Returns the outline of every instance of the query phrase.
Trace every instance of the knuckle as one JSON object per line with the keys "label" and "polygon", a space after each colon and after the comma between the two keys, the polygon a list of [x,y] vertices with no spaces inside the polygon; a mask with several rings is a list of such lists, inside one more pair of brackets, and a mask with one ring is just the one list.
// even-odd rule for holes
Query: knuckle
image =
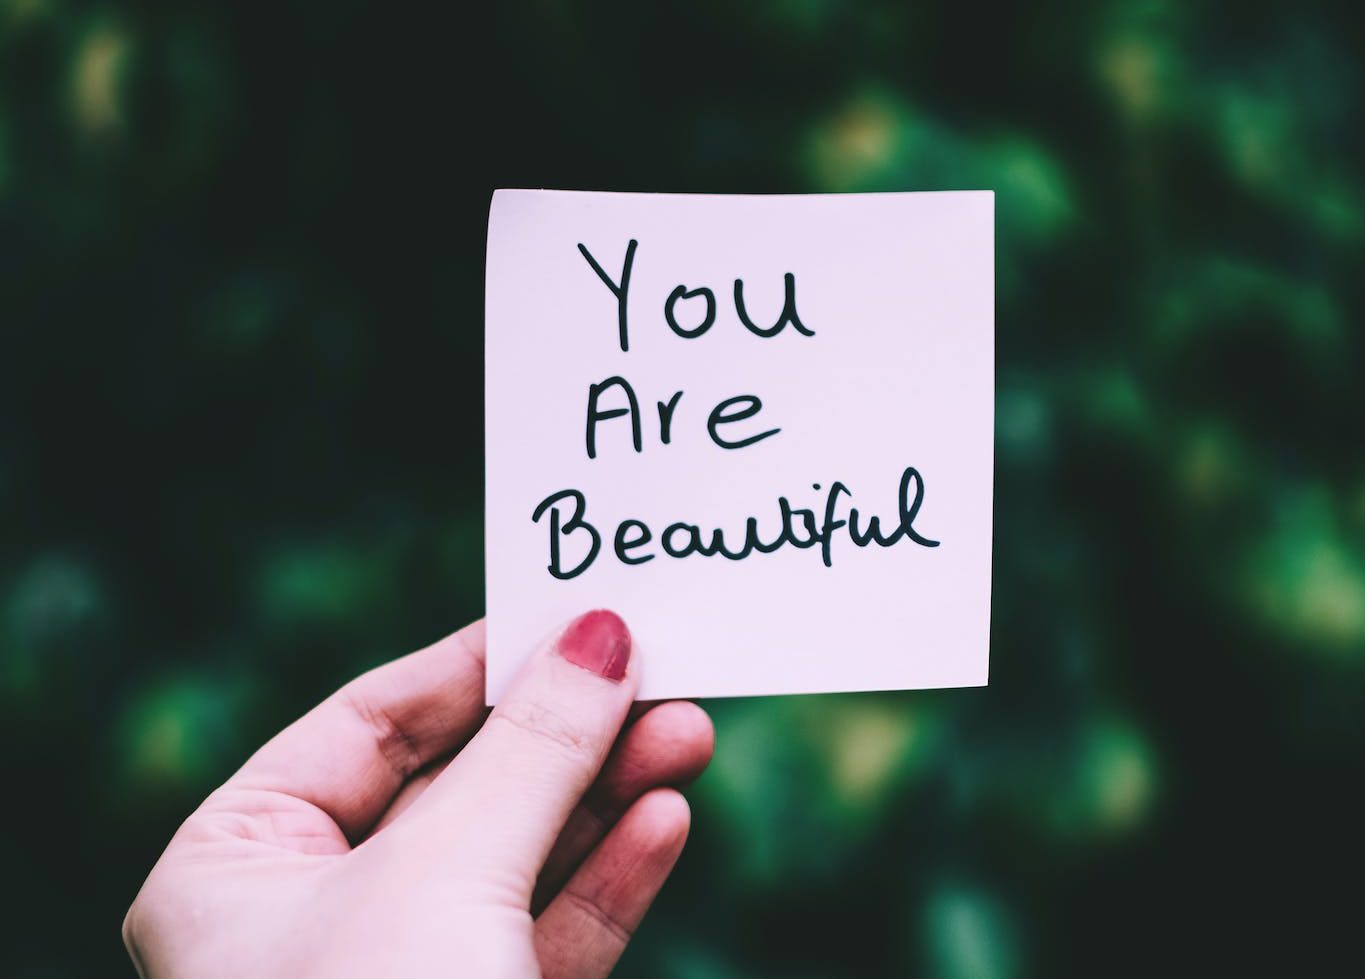
{"label": "knuckle", "polygon": [[525,701],[507,702],[490,715],[490,721],[511,726],[521,736],[530,738],[542,746],[565,755],[574,760],[593,759],[598,753],[598,748],[592,735],[557,711],[544,705]]}
{"label": "knuckle", "polygon": [[633,936],[633,930],[617,916],[611,913],[597,900],[572,887],[567,887],[560,893],[579,913],[595,924],[616,943],[619,949],[625,948]]}
{"label": "knuckle", "polygon": [[339,695],[344,706],[370,731],[380,752],[386,761],[401,779],[405,780],[422,767],[423,757],[420,749],[414,738],[400,725],[395,721],[391,714],[370,696],[365,693],[363,687],[353,682],[342,688]]}

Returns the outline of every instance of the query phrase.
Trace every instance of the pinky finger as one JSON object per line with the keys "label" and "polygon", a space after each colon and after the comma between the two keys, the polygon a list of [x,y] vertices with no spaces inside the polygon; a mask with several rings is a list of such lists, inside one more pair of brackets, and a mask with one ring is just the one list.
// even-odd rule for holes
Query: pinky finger
{"label": "pinky finger", "polygon": [[685,843],[690,824],[690,810],[682,795],[671,789],[655,789],[638,799],[551,901],[536,922],[535,937],[537,953],[545,979],[601,979],[609,974],[671,871]]}

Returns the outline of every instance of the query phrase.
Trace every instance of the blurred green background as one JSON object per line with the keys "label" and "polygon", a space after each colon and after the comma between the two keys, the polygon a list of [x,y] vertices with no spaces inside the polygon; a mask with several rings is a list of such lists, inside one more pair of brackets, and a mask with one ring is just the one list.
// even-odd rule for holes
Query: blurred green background
{"label": "blurred green background", "polygon": [[1006,6],[817,0],[389,5],[350,2],[193,4],[0,0],[0,689],[7,910],[0,973],[23,977],[128,975],[117,931],[124,908],[175,826],[254,746],[358,669],[434,640],[481,613],[481,282],[488,196],[498,186],[733,192],[995,189],[998,213],[998,429],[992,684],[987,690],[716,702],[717,761],[693,792],[696,832],[676,878],[621,966],[622,976],[659,978],[1310,974],[1361,960],[1359,850],[1365,753],[1365,412],[1361,319],[1365,222],[1360,27],[1347,3],[1040,2]]}

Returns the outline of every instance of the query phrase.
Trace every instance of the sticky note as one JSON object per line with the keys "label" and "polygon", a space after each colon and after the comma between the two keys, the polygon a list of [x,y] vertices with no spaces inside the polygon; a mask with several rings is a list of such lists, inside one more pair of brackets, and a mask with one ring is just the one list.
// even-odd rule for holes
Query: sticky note
{"label": "sticky note", "polygon": [[994,381],[994,196],[987,191],[848,195],[736,196],[501,190],[491,200],[486,269],[486,549],[488,701],[495,704],[526,657],[580,612],[603,607],[619,612],[632,631],[642,699],[977,686],[987,683],[991,586]]}

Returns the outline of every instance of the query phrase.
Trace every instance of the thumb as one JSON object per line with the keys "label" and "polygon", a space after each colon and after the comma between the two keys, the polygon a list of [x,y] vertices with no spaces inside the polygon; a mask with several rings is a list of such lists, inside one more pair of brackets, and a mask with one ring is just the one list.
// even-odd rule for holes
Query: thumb
{"label": "thumb", "polygon": [[595,609],[573,620],[550,646],[533,655],[481,729],[423,795],[419,805],[440,824],[460,834],[460,851],[502,877],[511,872],[529,901],[535,879],[572,810],[595,779],[625,721],[639,683],[631,658],[632,640],[626,624],[613,612]]}

